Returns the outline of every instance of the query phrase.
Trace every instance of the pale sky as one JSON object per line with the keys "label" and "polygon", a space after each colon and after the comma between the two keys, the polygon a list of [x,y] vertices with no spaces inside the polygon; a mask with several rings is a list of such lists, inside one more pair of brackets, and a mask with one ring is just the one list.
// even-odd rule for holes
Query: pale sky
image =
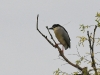
{"label": "pale sky", "polygon": [[[65,28],[68,32],[71,39],[71,49],[64,51],[64,53],[67,57],[68,59],[74,63],[76,62],[74,61],[80,59],[76,56],[72,55],[67,55],[77,53],[76,45],[77,45],[81,55],[83,56],[86,52],[89,52],[88,43],[89,42],[84,43],[86,44],[85,47],[79,47],[78,44],[79,39],[77,38],[76,37],[80,35],[85,35],[86,37],[86,33],[84,33],[84,34],[80,32],[79,27],[80,24],[91,25],[96,24],[95,19],[96,19],[95,16],[97,12],[100,12],[100,0],[0,0],[0,75],[53,75],[53,72],[59,68],[63,71],[69,73],[69,74],[73,72],[78,71],[75,67],[74,69],[71,65],[66,64],[66,62],[65,62],[60,59],[58,59],[59,54],[57,50],[57,49],[54,48],[37,32],[36,27],[36,17],[38,13],[39,15],[39,27],[42,32],[46,35],[47,35],[50,40],[50,37],[47,31],[46,26],[50,27],[54,24],[60,24],[65,27]],[[83,62],[81,66],[83,67],[88,66],[85,64]],[[55,38],[53,31],[51,31],[52,34]],[[58,42],[56,39],[56,38],[54,39]]]}

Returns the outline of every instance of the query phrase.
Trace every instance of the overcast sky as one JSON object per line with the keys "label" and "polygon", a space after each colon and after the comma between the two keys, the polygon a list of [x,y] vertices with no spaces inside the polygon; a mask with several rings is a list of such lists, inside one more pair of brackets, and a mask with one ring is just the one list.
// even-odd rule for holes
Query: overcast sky
{"label": "overcast sky", "polygon": [[[79,25],[81,24],[90,25],[96,24],[95,19],[96,19],[95,16],[97,12],[100,12],[100,0],[0,0],[0,75],[53,75],[53,72],[59,68],[63,71],[69,73],[69,74],[78,70],[69,65],[65,62],[60,59],[58,59],[59,54],[57,50],[57,49],[54,48],[37,32],[36,27],[36,17],[38,13],[39,15],[39,27],[42,32],[50,38],[50,37],[47,31],[46,26],[50,27],[54,24],[59,24],[63,25],[68,32],[71,39],[71,49],[69,49],[65,51],[64,52],[68,59],[74,63],[76,62],[74,61],[80,59],[76,56],[70,55],[67,54],[72,54],[77,53],[76,45],[77,45],[81,55],[84,55],[89,49],[88,50],[88,45],[85,45],[85,47],[79,47],[78,44],[79,39],[75,38],[80,35],[85,35],[86,37],[86,34],[81,33],[79,29]],[[52,34],[55,38],[53,31],[51,31]],[[82,67],[88,66],[83,64]],[[58,42],[56,39],[56,38],[54,39]]]}

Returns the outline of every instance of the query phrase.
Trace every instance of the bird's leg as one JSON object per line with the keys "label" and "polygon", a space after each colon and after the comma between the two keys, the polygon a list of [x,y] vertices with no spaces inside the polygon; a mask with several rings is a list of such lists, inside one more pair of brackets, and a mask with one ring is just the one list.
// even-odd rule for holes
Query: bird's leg
{"label": "bird's leg", "polygon": [[61,43],[58,43],[58,45],[61,45]]}
{"label": "bird's leg", "polygon": [[[59,44],[55,44],[55,48],[56,47],[59,45],[61,45],[61,43],[57,43]],[[64,46],[62,46],[62,48],[61,52],[64,52]]]}
{"label": "bird's leg", "polygon": [[64,46],[62,46],[62,52],[64,52]]}
{"label": "bird's leg", "polygon": [[62,46],[62,50],[60,50],[60,52],[59,56],[63,56],[62,55],[64,52],[64,46]]}

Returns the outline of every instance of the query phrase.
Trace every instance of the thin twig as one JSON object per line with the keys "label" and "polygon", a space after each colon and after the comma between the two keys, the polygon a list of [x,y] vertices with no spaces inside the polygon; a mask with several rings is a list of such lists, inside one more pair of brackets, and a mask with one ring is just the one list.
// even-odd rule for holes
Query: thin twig
{"label": "thin twig", "polygon": [[79,57],[81,57],[77,54],[66,54],[69,55],[75,55]]}
{"label": "thin twig", "polygon": [[53,40],[55,44],[57,44],[54,39],[49,30],[48,26],[46,26],[47,29],[50,35],[52,40]]}
{"label": "thin twig", "polygon": [[[87,72],[93,71],[94,69],[91,69]],[[95,69],[97,70],[99,70],[100,68]]]}
{"label": "thin twig", "polygon": [[77,47],[76,45],[78,55],[81,57],[82,57],[79,52]]}
{"label": "thin twig", "polygon": [[100,52],[96,52],[95,54],[96,54],[100,53]]}
{"label": "thin twig", "polygon": [[96,25],[89,25],[89,27],[94,26]]}

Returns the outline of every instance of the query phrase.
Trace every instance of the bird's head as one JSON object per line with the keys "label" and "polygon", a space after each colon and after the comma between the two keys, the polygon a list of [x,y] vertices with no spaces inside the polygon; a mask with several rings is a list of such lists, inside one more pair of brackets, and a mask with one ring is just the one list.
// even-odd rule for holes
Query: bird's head
{"label": "bird's head", "polygon": [[54,24],[51,28],[48,28],[54,30],[55,28],[60,27],[62,26],[58,24]]}

